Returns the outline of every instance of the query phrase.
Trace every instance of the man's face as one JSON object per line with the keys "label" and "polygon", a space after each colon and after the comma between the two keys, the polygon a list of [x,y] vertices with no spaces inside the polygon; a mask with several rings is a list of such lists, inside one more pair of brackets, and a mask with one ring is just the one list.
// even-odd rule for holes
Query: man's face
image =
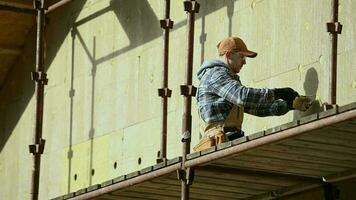
{"label": "man's face", "polygon": [[230,67],[234,73],[239,73],[242,68],[245,63],[246,65],[245,56],[240,53],[236,52],[231,52],[230,54],[229,52],[228,58]]}

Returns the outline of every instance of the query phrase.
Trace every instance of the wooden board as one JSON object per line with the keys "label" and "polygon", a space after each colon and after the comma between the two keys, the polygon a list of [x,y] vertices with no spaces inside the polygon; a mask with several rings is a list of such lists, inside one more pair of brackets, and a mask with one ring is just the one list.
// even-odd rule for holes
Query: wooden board
{"label": "wooden board", "polygon": [[319,151],[326,151],[338,153],[352,156],[356,156],[356,151],[350,151],[352,150],[356,150],[356,149],[343,146],[328,144],[318,142],[302,140],[300,139],[292,139],[294,140],[290,140],[284,143],[285,145],[299,147],[306,148],[310,148]]}
{"label": "wooden board", "polygon": [[259,150],[252,151],[244,155],[245,156],[249,156],[249,155],[258,157],[262,157],[270,159],[274,159],[281,160],[281,162],[289,162],[287,161],[298,162],[304,164],[305,162],[305,167],[309,166],[313,167],[314,164],[316,168],[317,167],[324,168],[333,170],[338,171],[352,168],[356,166],[356,162],[351,162],[345,163],[336,162],[332,159],[324,158],[320,158],[301,154],[297,154],[292,152],[285,153],[287,152],[280,152],[271,150],[257,149]]}
{"label": "wooden board", "polygon": [[247,158],[246,160],[239,159],[239,160],[235,159],[228,161],[218,162],[219,167],[220,166],[224,166],[236,168],[255,170],[274,173],[287,174],[298,176],[307,177],[317,177],[324,176],[328,175],[332,173],[332,171],[327,171],[324,169],[312,169],[307,167],[297,166],[299,167],[294,166],[295,162],[284,163],[280,163],[276,160],[270,159],[265,159],[263,160],[259,159]]}
{"label": "wooden board", "polygon": [[265,155],[273,154],[270,156],[283,157],[289,157],[289,158],[301,161],[305,160],[315,162],[321,164],[330,164],[333,166],[338,166],[346,168],[351,168],[356,166],[356,157],[352,156],[348,156],[345,160],[345,156],[341,154],[330,152],[321,151],[316,151],[312,149],[281,145],[266,146],[250,153],[257,152],[263,154],[261,155],[267,154]]}
{"label": "wooden board", "polygon": [[[203,169],[199,170],[196,170],[195,175],[197,176],[210,177],[216,179],[235,181],[240,181],[248,183],[259,184],[271,186],[288,186],[303,182],[303,181],[292,179],[288,179],[281,177],[271,176],[261,176],[257,174],[235,173],[228,173],[230,172],[222,173],[218,173],[214,172],[206,171]],[[218,164],[216,162],[213,166],[212,164],[213,167]]]}

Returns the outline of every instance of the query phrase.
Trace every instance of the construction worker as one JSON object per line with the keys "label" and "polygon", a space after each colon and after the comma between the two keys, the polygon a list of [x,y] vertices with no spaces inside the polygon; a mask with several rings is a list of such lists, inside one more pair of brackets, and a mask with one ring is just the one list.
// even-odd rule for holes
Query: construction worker
{"label": "construction worker", "polygon": [[256,52],[248,50],[243,40],[237,37],[228,37],[218,43],[217,47],[220,59],[216,60],[205,61],[201,67],[197,74],[200,83],[198,87],[197,94],[198,111],[201,119],[200,130],[202,137],[198,145],[194,146],[194,151],[199,151],[224,142],[230,140],[243,136],[241,129],[244,112],[257,116],[278,116],[283,115],[293,109],[293,101],[300,95],[291,88],[263,89],[258,89],[244,86],[241,82],[238,74],[246,62],[246,57],[253,58],[257,56]]}

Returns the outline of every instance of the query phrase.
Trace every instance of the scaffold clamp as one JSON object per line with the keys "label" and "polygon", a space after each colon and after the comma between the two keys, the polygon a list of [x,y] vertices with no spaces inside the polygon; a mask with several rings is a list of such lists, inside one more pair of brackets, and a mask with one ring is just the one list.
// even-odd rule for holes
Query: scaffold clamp
{"label": "scaffold clamp", "polygon": [[342,24],[339,22],[330,22],[328,23],[327,24],[327,31],[332,34],[338,33],[336,34],[341,34],[342,30]]}
{"label": "scaffold clamp", "polygon": [[186,132],[183,132],[181,141],[184,142],[189,141],[191,137],[191,133],[188,131],[184,131]]}
{"label": "scaffold clamp", "polygon": [[42,5],[40,0],[34,0],[33,3],[33,5],[34,9],[38,10],[41,9],[41,5]]}
{"label": "scaffold clamp", "polygon": [[164,19],[160,20],[160,27],[164,29],[172,29],[173,27],[174,22],[170,19],[168,18],[169,19]]}
{"label": "scaffold clamp", "polygon": [[184,1],[184,10],[187,12],[192,12],[197,13],[199,12],[200,4],[197,2],[193,0],[194,1]]}
{"label": "scaffold clamp", "polygon": [[181,169],[178,169],[177,172],[177,176],[178,180],[185,180],[185,171]]}
{"label": "scaffold clamp", "polygon": [[191,85],[182,85],[180,86],[181,94],[181,95],[188,96],[195,96],[196,94],[197,88],[195,86]]}
{"label": "scaffold clamp", "polygon": [[168,88],[159,88],[158,91],[158,96],[163,97],[161,98],[167,97],[171,97],[172,90],[171,90]]}
{"label": "scaffold clamp", "polygon": [[40,139],[40,142],[37,144],[35,144],[29,145],[29,152],[34,155],[43,154],[45,145],[45,141],[44,139]]}
{"label": "scaffold clamp", "polygon": [[182,181],[185,181],[187,185],[192,185],[194,180],[194,169],[192,168],[188,168],[184,170],[182,169],[177,170],[177,178]]}
{"label": "scaffold clamp", "polygon": [[44,85],[47,85],[48,83],[47,74],[44,72],[31,72],[31,78],[32,80]]}
{"label": "scaffold clamp", "polygon": [[186,182],[188,185],[192,185],[194,180],[194,172],[195,174],[194,168],[189,168],[187,169],[186,170]]}

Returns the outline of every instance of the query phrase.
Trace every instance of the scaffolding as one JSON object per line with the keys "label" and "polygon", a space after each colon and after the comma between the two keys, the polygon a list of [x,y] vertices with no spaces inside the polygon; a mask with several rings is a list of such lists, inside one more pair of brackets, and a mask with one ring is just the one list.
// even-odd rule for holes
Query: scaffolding
{"label": "scaffolding", "polygon": [[[95,199],[99,200],[116,199],[173,199],[186,198],[181,193],[183,189],[179,183],[182,178],[187,181],[189,189],[189,199],[229,199],[262,200],[278,199],[289,195],[296,194],[318,188],[323,188],[325,192],[325,199],[338,200],[335,184],[339,182],[356,178],[356,154],[352,151],[356,146],[355,142],[356,114],[356,102],[341,107],[337,106],[326,111],[307,116],[295,121],[252,134],[202,151],[187,154],[185,164],[180,156],[137,171],[58,197],[52,200],[60,200],[69,199],[74,200]],[[184,168],[186,173],[181,173]]]}
{"label": "scaffolding", "polygon": [[[192,128],[191,101],[196,92],[196,88],[192,84],[192,78],[195,16],[199,11],[199,3],[194,0],[184,0],[184,10],[187,14],[187,36],[186,69],[184,85],[180,87],[184,102],[182,122],[182,156],[172,159],[167,159],[167,115],[168,99],[172,92],[168,87],[169,30],[173,28],[173,22],[170,18],[170,0],[165,0],[164,19],[160,20],[160,24],[163,31],[163,57],[162,88],[158,88],[158,94],[162,99],[162,116],[161,147],[157,160],[157,164],[135,172],[55,198],[56,200],[69,199],[119,199],[123,198],[176,199],[180,197],[185,200],[192,199],[274,199],[320,187],[325,188],[325,198],[335,200],[333,183],[356,178],[356,163],[355,154],[344,154],[356,148],[355,143],[349,142],[355,140],[356,119],[356,102],[339,108],[336,104],[337,40],[343,26],[338,21],[338,0],[332,0],[332,20],[327,25],[327,30],[330,34],[331,39],[330,102],[326,111],[314,114],[289,123],[215,146],[200,152],[190,153],[190,144]],[[45,42],[43,34],[45,29],[45,15],[73,1],[63,0],[45,8],[44,0],[34,0],[34,8],[20,4],[0,2],[0,10],[4,10],[36,15],[37,19],[36,71],[32,73],[32,78],[35,82],[36,106],[36,121],[34,135],[34,143],[29,146],[30,152],[33,156],[33,165],[31,199],[38,200],[39,181],[41,158],[45,145],[45,141],[42,136],[44,86],[48,83],[44,67]],[[337,149],[331,152],[325,153],[330,148]],[[165,193],[162,188],[170,192]]]}

